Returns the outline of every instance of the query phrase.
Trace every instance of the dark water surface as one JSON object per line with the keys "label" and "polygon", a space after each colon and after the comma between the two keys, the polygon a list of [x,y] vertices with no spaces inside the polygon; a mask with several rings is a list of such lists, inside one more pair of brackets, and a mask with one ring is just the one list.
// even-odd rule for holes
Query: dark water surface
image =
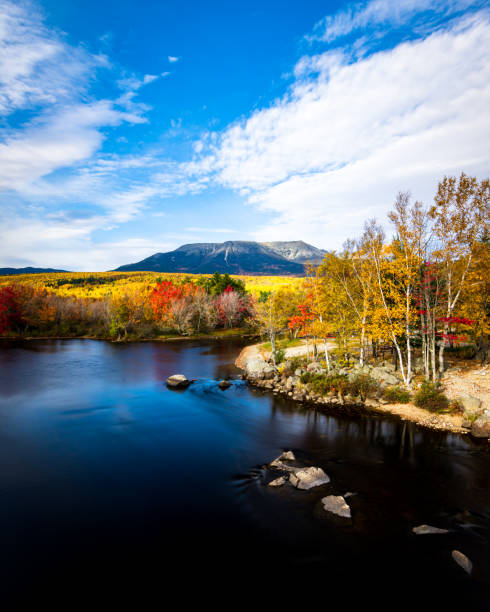
{"label": "dark water surface", "polygon": [[[381,609],[438,604],[449,610],[462,603],[472,609],[489,609],[490,563],[490,526],[489,455],[487,443],[478,443],[467,437],[435,433],[391,418],[321,413],[252,389],[237,379],[225,393],[218,388],[215,380],[240,373],[232,364],[240,349],[240,342],[199,343],[195,342],[116,344],[86,340],[0,343],[0,535],[1,591],[20,602],[24,599],[65,596],[70,603],[85,595],[117,601],[133,592],[159,594],[163,602],[176,593],[181,602],[221,600],[225,589],[233,589],[228,603],[234,607],[248,597],[261,606],[267,593],[279,604],[299,597],[305,604],[316,599],[323,607],[339,601],[347,610],[369,605]],[[293,449],[304,464],[320,465],[330,476],[331,484],[308,492],[266,487],[272,475],[261,467],[285,449]],[[332,520],[320,510],[320,499],[327,494],[342,494],[351,491],[352,524]],[[173,372],[200,379],[185,392],[169,391],[162,382]],[[450,559],[453,548],[464,552],[474,563],[474,575],[470,578]],[[410,529],[421,522],[452,530],[448,535],[414,536]]]}

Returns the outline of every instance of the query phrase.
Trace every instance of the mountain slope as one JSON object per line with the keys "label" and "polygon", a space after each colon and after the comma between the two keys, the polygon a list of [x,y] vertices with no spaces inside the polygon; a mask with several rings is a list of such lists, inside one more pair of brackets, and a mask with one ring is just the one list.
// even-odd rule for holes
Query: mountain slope
{"label": "mountain slope", "polygon": [[158,253],[139,262],[118,267],[116,271],[148,271],[194,273],[212,273],[216,271],[223,273],[249,275],[302,275],[304,271],[304,262],[308,260],[317,261],[323,257],[323,251],[301,241],[293,242],[283,242],[261,243],[249,241],[228,241],[223,243],[200,243],[184,245],[173,251],[166,253]]}
{"label": "mountain slope", "polygon": [[304,264],[308,262],[313,263],[319,263],[324,258],[326,251],[322,249],[319,249],[302,241],[282,241],[278,242],[264,242],[259,244],[261,244],[273,250],[273,251],[289,260]]}
{"label": "mountain slope", "polygon": [[65,270],[54,269],[48,268],[42,268],[26,267],[24,268],[0,268],[0,275],[14,275],[44,273],[51,273],[68,272]]}

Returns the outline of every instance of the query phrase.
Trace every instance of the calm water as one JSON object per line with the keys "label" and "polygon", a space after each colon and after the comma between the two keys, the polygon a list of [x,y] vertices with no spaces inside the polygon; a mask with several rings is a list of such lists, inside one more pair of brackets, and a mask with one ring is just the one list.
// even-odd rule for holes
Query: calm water
{"label": "calm water", "polygon": [[[326,605],[335,599],[347,606],[371,602],[380,607],[430,601],[451,606],[460,602],[474,609],[488,609],[490,578],[490,506],[488,446],[465,437],[433,433],[393,419],[367,416],[318,413],[250,389],[239,379],[225,393],[218,388],[215,380],[239,374],[233,364],[241,343],[145,343],[121,345],[85,340],[0,343],[0,531],[1,589],[19,602],[26,597],[103,593],[110,598],[124,598],[127,591],[158,592],[164,599],[176,591],[183,600],[222,595],[225,584],[235,590],[233,604],[248,596],[262,600],[265,592],[279,600],[299,596],[305,601],[318,596]],[[271,475],[261,467],[290,447],[306,463],[322,466],[331,478],[331,485],[309,492],[265,487]],[[349,500],[354,518],[350,526],[330,520],[319,510],[321,496],[356,492]],[[162,381],[172,373],[182,373],[199,380],[184,392],[168,391]],[[450,552],[456,548],[470,556],[476,568],[471,579],[451,560]],[[423,523],[449,528],[452,533],[442,536],[413,536],[410,528]]]}

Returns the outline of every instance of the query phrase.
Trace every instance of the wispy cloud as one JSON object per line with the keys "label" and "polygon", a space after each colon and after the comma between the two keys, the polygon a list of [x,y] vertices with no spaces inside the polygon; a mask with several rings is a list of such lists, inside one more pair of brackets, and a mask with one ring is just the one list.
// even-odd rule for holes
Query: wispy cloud
{"label": "wispy cloud", "polygon": [[180,59],[179,57],[175,56],[168,56],[168,61],[171,63],[175,63],[179,61]]}
{"label": "wispy cloud", "polygon": [[[467,10],[480,8],[486,4],[485,0],[383,0],[371,0],[367,2],[353,3],[346,8],[326,17],[315,26],[313,34],[306,37],[310,40],[319,40],[330,43],[360,30],[368,29],[375,30],[377,26],[390,27],[408,26],[414,17],[418,17],[417,28],[423,24],[432,28],[437,24],[451,16]],[[424,19],[420,20],[420,14],[424,14]]]}

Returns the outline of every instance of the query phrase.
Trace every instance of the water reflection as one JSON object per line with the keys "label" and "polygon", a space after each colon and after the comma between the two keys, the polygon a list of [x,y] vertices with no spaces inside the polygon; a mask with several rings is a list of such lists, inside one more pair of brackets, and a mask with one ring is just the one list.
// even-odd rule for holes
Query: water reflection
{"label": "water reflection", "polygon": [[[449,579],[479,605],[483,601],[480,588],[488,588],[488,544],[490,499],[488,483],[489,456],[485,446],[463,437],[420,429],[411,423],[359,413],[319,411],[252,389],[238,379],[223,393],[215,381],[238,373],[233,363],[242,343],[145,343],[122,345],[84,340],[1,344],[0,349],[0,522],[4,573],[12,582],[37,579],[38,563],[48,572],[64,572],[90,557],[90,564],[102,572],[113,566],[117,571],[161,568],[161,552],[187,564],[189,551],[211,551],[220,558],[213,570],[225,573],[232,568],[245,576],[253,559],[254,574],[261,563],[266,574],[288,562],[299,568],[319,568],[340,586],[346,579],[342,568],[349,567],[349,581],[376,580],[380,567],[393,583],[403,589],[400,576],[407,572],[418,582],[430,575],[435,594]],[[290,447],[305,464],[320,465],[329,475],[332,483],[320,491],[270,490],[263,465]],[[352,491],[353,524],[347,527],[331,524],[318,509],[324,494],[344,494]],[[463,548],[480,570],[474,593],[450,562],[450,549]],[[411,527],[424,522],[451,529],[451,535],[437,541],[410,538]],[[163,384],[166,377],[178,371],[199,380],[184,393],[171,392]],[[206,572],[204,559],[199,572]]]}

